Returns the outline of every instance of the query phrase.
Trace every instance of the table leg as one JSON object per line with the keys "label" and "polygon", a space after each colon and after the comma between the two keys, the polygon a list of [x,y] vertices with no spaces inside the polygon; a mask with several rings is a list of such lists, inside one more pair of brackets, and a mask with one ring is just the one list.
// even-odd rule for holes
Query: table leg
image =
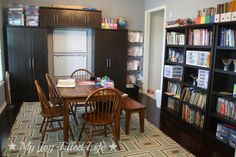
{"label": "table leg", "polygon": [[140,128],[140,132],[143,133],[144,131],[144,110],[141,110],[139,113],[139,118]]}
{"label": "table leg", "polygon": [[64,110],[63,125],[64,140],[64,143],[67,144],[68,144],[68,135],[69,121],[69,104],[66,99],[63,100],[64,104],[63,106]]}
{"label": "table leg", "polygon": [[117,111],[116,115],[117,113],[115,125],[115,130],[117,137],[118,141],[120,138],[120,110],[121,110],[119,106]]}

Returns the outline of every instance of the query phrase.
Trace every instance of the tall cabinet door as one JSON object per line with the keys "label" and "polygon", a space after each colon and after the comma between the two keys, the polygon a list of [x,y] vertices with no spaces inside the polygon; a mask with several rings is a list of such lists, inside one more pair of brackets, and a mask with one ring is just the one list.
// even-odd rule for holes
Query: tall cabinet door
{"label": "tall cabinet door", "polygon": [[108,38],[109,33],[105,30],[95,30],[95,45],[94,50],[95,48],[94,60],[95,76],[97,77],[101,77],[105,75],[109,75],[108,63]]}
{"label": "tall cabinet door", "polygon": [[109,34],[109,69],[110,77],[114,80],[115,86],[115,87],[124,92],[125,92],[126,82],[126,69],[127,65],[126,61],[127,51],[127,39],[128,41],[127,35],[127,31],[125,30],[122,30],[118,31],[111,31]]}
{"label": "tall cabinet door", "polygon": [[[31,57],[33,73],[32,72],[33,77],[33,81],[36,80],[38,80],[41,84],[44,90],[47,91],[47,86],[45,78],[45,72],[46,74],[48,70],[48,66],[47,41],[47,29],[38,28],[36,29],[33,28],[31,29],[30,30],[31,51]],[[37,92],[34,84],[32,90],[32,99],[30,100],[34,101],[38,99]]]}
{"label": "tall cabinet door", "polygon": [[16,28],[8,27],[7,30],[7,54],[8,70],[10,74],[11,94],[13,103],[18,103],[23,101],[28,100],[31,98],[32,82],[32,66],[30,58],[31,53],[30,48],[30,42],[29,37],[30,35],[28,30],[24,28]]}

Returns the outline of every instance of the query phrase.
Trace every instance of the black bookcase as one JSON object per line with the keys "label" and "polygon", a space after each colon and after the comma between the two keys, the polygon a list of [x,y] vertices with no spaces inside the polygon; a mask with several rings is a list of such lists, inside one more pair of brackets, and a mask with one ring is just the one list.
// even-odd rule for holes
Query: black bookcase
{"label": "black bookcase", "polygon": [[[163,86],[162,103],[162,109],[166,110],[174,115],[183,121],[187,125],[202,131],[207,129],[208,110],[209,104],[211,81],[212,66],[214,49],[215,37],[215,25],[211,24],[204,25],[197,25],[181,27],[167,28],[166,31],[165,63],[164,70]],[[166,74],[166,65],[173,67],[177,66],[178,68],[182,67],[182,74],[176,78]],[[202,56],[207,55],[208,57],[207,62],[206,60],[207,66],[201,63],[201,59],[198,59],[197,63],[191,63],[191,54],[195,54],[195,56]],[[200,79],[197,84],[195,79],[202,71],[207,76],[204,83],[207,82],[207,86],[200,85]],[[171,33],[175,35],[184,35],[184,37],[177,37],[173,39],[175,37],[168,37]],[[187,98],[187,92],[191,94],[188,100]],[[204,96],[205,103],[200,103],[203,99]],[[172,43],[168,40],[178,41]],[[205,40],[209,42],[201,42],[201,40]],[[198,95],[194,97],[193,93]],[[192,61],[196,61],[193,57]],[[192,99],[196,97],[196,100]],[[204,105],[204,107],[200,106]],[[199,36],[195,35],[198,34]]]}
{"label": "black bookcase", "polygon": [[[236,128],[236,109],[231,110],[232,108],[236,108],[236,97],[233,96],[234,85],[236,84],[236,30],[235,26],[236,22],[226,22],[224,23],[210,24],[186,26],[182,27],[166,28],[166,36],[165,59],[165,65],[176,66],[182,67],[182,73],[179,78],[166,77],[165,68],[164,69],[162,104],[162,109],[167,111],[174,115],[183,121],[186,125],[196,129],[203,133],[216,137],[217,125],[220,123]],[[191,51],[196,51],[201,54],[201,51],[209,52],[210,56],[208,62],[208,66],[196,65],[189,63]],[[206,96],[206,105],[203,107],[195,105],[185,100],[185,96],[188,91],[186,88],[191,88],[190,91],[199,92],[201,94]],[[191,41],[193,32],[196,30],[205,30],[209,32],[211,36],[209,44],[197,44]],[[186,114],[185,107],[189,109],[200,113],[200,115],[204,115],[204,123],[202,126],[191,121],[193,119],[186,120],[184,115]],[[194,76],[198,76],[199,71],[208,71],[207,87],[198,86],[198,82],[194,81]],[[180,33],[184,34],[184,44],[175,43],[171,44],[167,41],[174,38],[167,36],[171,32]],[[177,51],[180,53],[176,56],[182,55],[180,61],[176,58],[170,57],[170,50],[175,50],[175,56]],[[224,104],[232,102],[231,107],[222,107],[222,99]],[[174,89],[173,92],[168,91],[168,85]],[[191,113],[195,116],[191,111],[186,117],[191,117]],[[230,65],[226,66],[227,61]],[[190,99],[191,100],[192,93],[191,92]],[[224,145],[227,146],[228,142]]]}
{"label": "black bookcase", "polygon": [[[212,85],[210,89],[210,104],[209,110],[208,129],[212,135],[216,135],[217,128],[217,124],[221,123],[232,126],[232,127],[236,127],[236,117],[230,113],[232,108],[227,111],[226,100],[229,106],[229,102],[233,102],[235,105],[236,97],[233,97],[233,92],[234,84],[236,84],[236,73],[233,62],[236,61],[236,54],[235,39],[231,36],[232,30],[236,30],[235,27],[236,22],[229,22],[227,23],[218,23],[216,26],[216,41],[214,47],[214,54],[211,79]],[[230,63],[227,67],[223,64],[227,62]],[[234,32],[232,36],[235,36]],[[226,105],[223,108],[222,105]],[[218,108],[220,106],[222,107]],[[221,105],[220,104],[221,101]]]}

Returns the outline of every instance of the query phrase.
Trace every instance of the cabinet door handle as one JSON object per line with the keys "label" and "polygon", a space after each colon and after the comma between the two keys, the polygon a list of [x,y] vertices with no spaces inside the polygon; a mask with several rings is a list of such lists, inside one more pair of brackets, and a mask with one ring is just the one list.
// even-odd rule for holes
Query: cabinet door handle
{"label": "cabinet door handle", "polygon": [[107,57],[106,62],[106,66],[109,67],[109,61]]}
{"label": "cabinet door handle", "polygon": [[89,16],[87,16],[87,17],[88,19],[88,24],[90,20]]}
{"label": "cabinet door handle", "polygon": [[109,67],[111,67],[111,62],[112,62],[110,57],[109,60]]}
{"label": "cabinet door handle", "polygon": [[54,23],[56,20],[56,14],[54,12],[53,17]]}
{"label": "cabinet door handle", "polygon": [[29,67],[31,70],[31,58],[28,59],[29,63]]}
{"label": "cabinet door handle", "polygon": [[32,58],[32,67],[34,70],[34,58]]}

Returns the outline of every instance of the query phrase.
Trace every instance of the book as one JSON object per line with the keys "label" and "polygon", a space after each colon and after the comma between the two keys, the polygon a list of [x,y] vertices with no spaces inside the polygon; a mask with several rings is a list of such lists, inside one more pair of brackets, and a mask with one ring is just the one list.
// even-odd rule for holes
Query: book
{"label": "book", "polygon": [[59,79],[58,82],[59,83],[55,86],[60,87],[75,87],[76,86],[75,81],[75,79]]}

